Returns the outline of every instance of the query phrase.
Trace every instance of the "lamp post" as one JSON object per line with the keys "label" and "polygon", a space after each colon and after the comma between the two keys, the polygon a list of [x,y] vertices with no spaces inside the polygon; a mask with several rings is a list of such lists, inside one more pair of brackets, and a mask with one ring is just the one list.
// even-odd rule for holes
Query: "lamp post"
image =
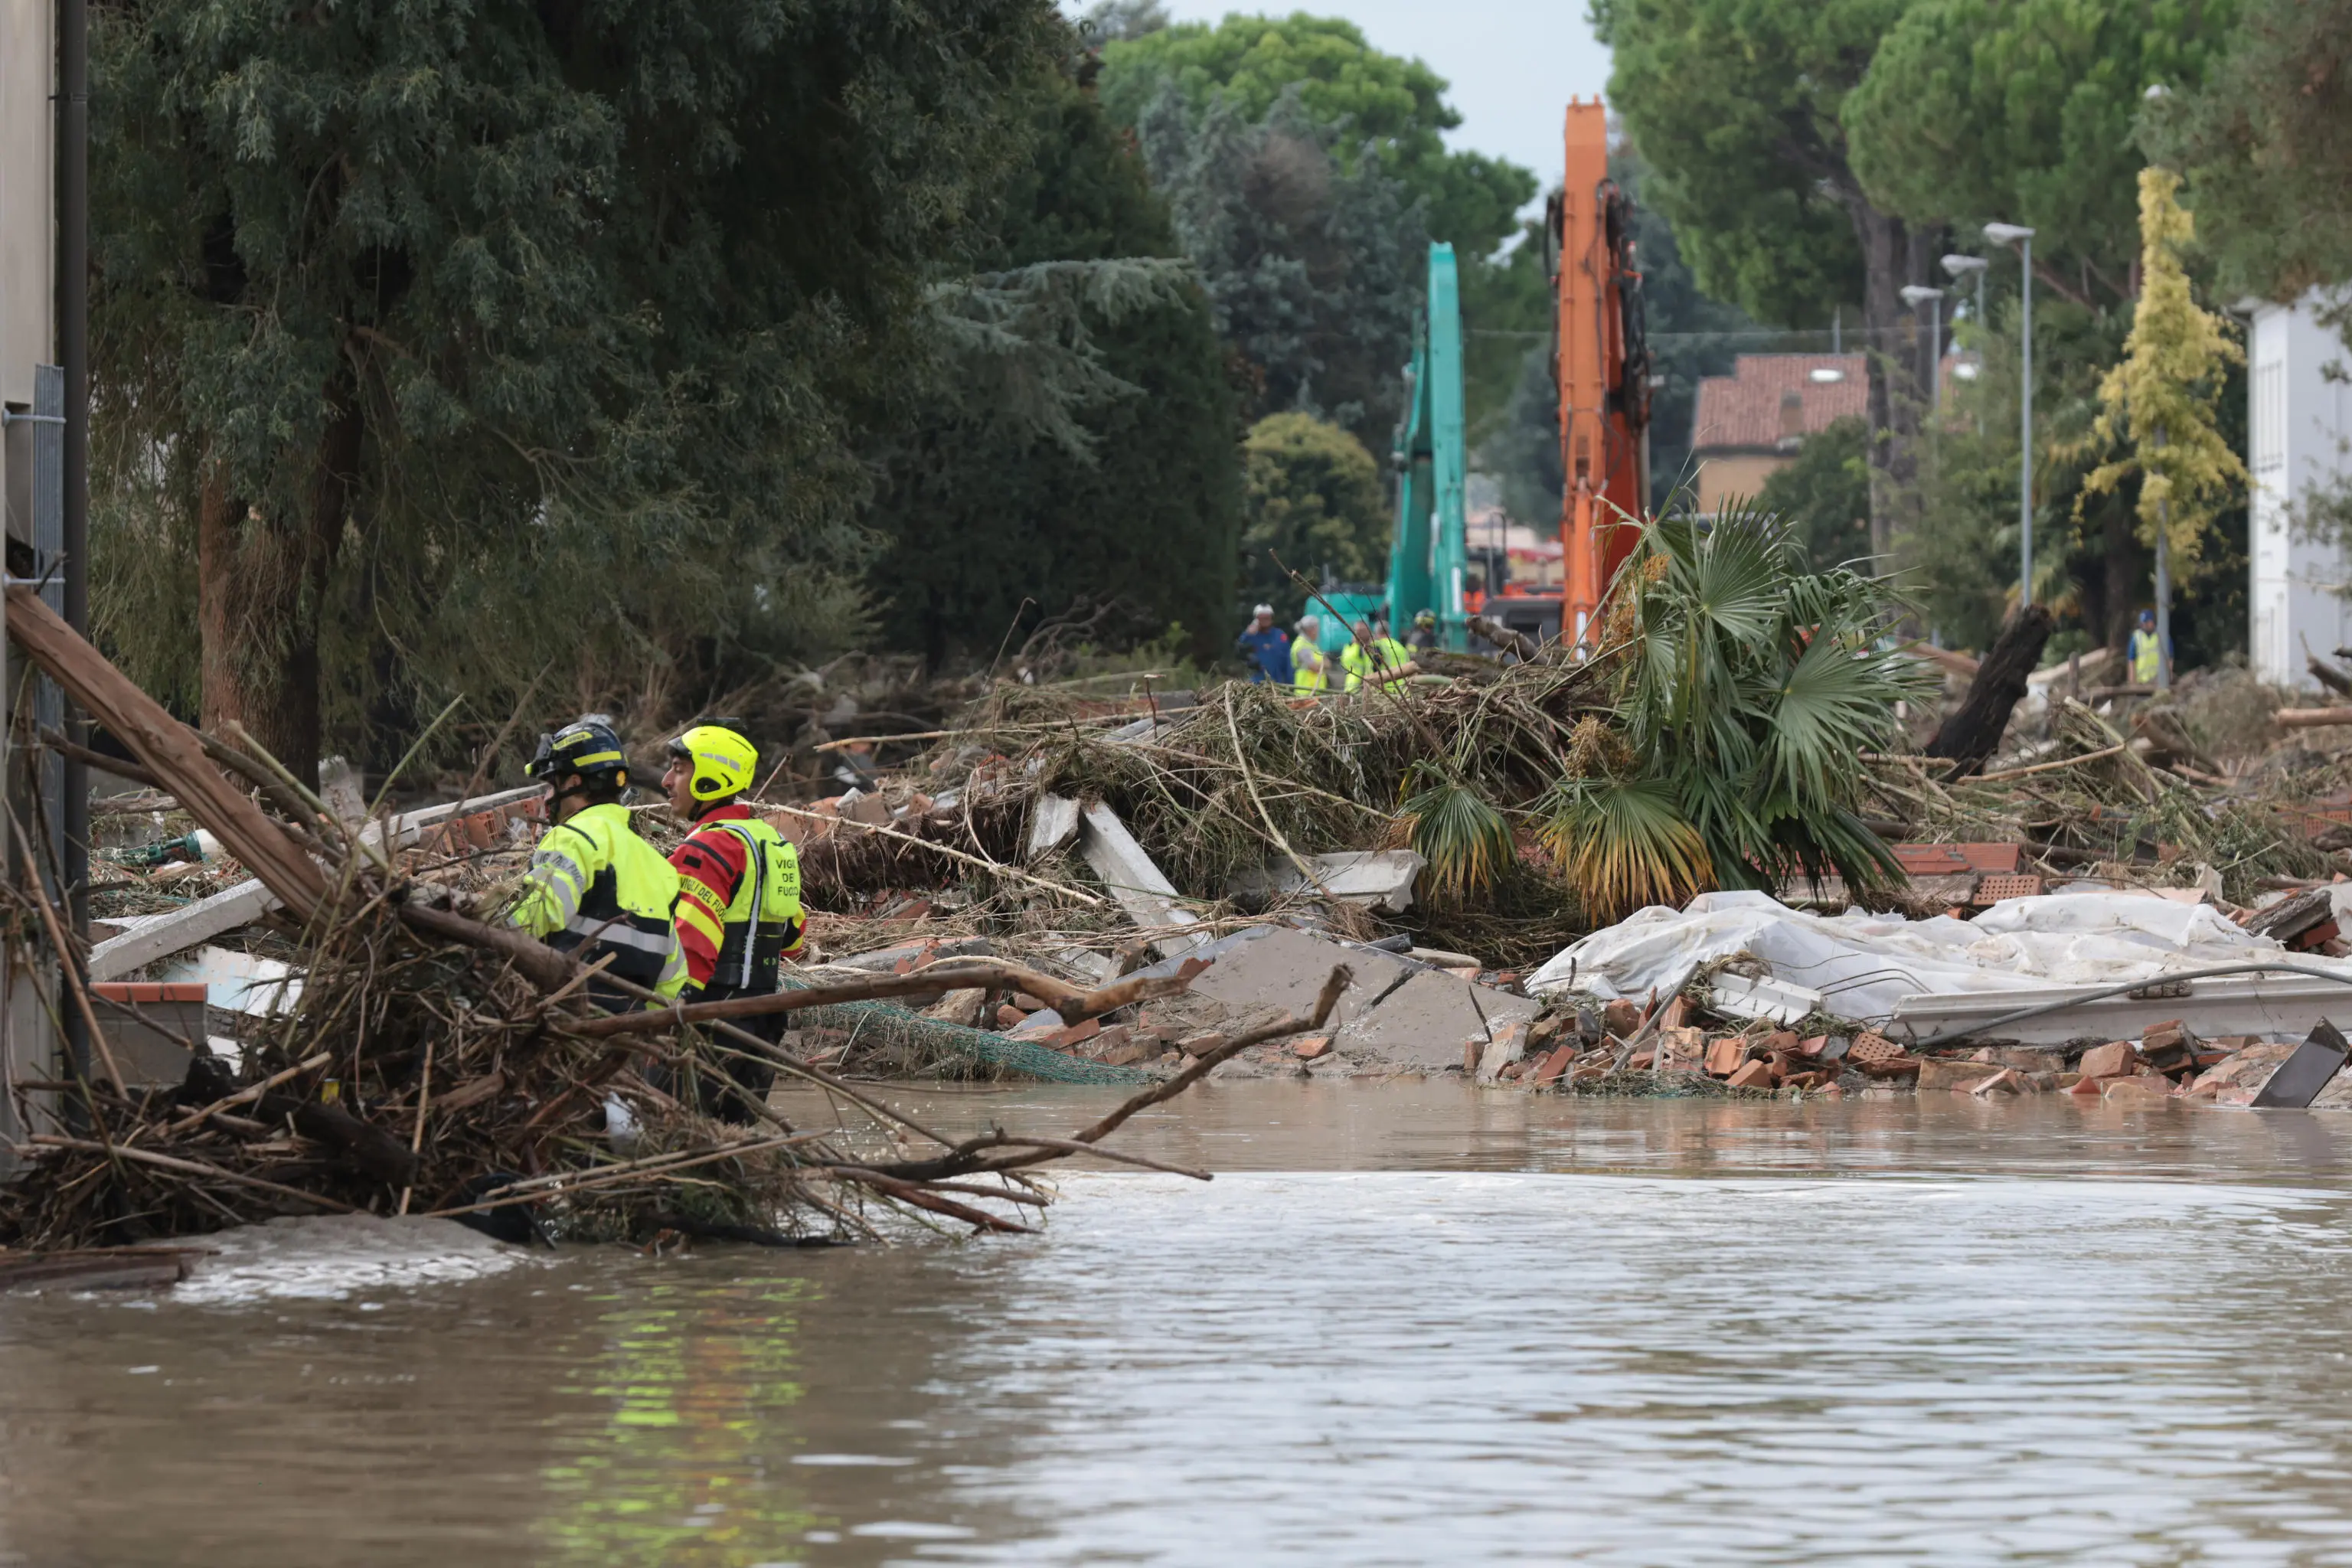
{"label": "lamp post", "polygon": [[[1983,258],[1951,253],[1941,258],[1941,265],[1947,273],[1957,283],[1971,275],[1975,278],[1974,320],[1981,335],[1986,330],[1984,287],[1989,262]],[[1982,417],[1980,408],[1974,418],[1977,434],[1982,435]],[[1977,363],[1981,366],[1981,352],[1978,350]],[[1973,379],[1972,373],[1962,379]]]}
{"label": "lamp post", "polygon": [[1950,253],[1941,258],[1940,265],[1956,284],[1972,274],[1975,279],[1975,305],[1974,317],[1981,331],[1986,322],[1984,291],[1985,275],[1990,264],[1983,258]]}
{"label": "lamp post", "polygon": [[1940,301],[1944,297],[1944,289],[1916,285],[1906,285],[1899,290],[1900,297],[1916,310],[1924,305],[1930,308],[1931,347],[1930,371],[1927,377],[1931,394],[1931,413],[1941,413],[1941,315]]}
{"label": "lamp post", "polygon": [[2022,283],[2021,398],[2021,607],[2033,603],[2032,531],[2032,370],[2031,241],[2036,231],[2032,227],[2002,223],[1989,223],[1982,227],[1985,237],[1993,244],[2018,244],[2021,249]]}
{"label": "lamp post", "polygon": [[[2171,685],[2172,665],[2169,607],[2171,587],[2168,563],[2168,497],[2158,496],[2158,527],[2155,548],[2155,589],[2158,649],[2158,655],[2155,685],[2159,693],[2168,691]],[[2166,445],[2166,432],[2160,425],[2152,430],[2151,448],[2160,453]],[[2143,482],[2152,476],[2143,475]]]}

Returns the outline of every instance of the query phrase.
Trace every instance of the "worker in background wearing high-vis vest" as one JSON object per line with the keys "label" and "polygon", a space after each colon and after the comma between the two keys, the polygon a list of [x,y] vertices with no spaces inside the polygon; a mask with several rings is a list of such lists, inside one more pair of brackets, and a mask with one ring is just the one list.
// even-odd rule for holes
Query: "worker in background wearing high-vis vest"
{"label": "worker in background wearing high-vis vest", "polygon": [[[603,973],[670,998],[685,984],[688,970],[673,923],[677,876],[659,852],[637,836],[622,798],[630,780],[625,747],[608,719],[589,714],[551,735],[543,735],[526,774],[550,785],[551,826],[538,842],[518,899],[509,913],[511,923],[586,964],[610,958]],[[615,1012],[647,1005],[640,998],[592,978],[585,990],[590,1000]]]}
{"label": "worker in background wearing high-vis vest", "polygon": [[1329,686],[1326,658],[1319,646],[1320,616],[1308,613],[1296,623],[1297,637],[1291,647],[1294,689],[1300,693],[1321,692]]}
{"label": "worker in background wearing high-vis vest", "polygon": [[[800,957],[805,947],[805,918],[800,897],[800,871],[795,847],[740,799],[755,777],[758,751],[731,720],[697,723],[668,743],[669,763],[663,782],[672,810],[692,831],[669,859],[678,877],[677,927],[686,959],[691,1001],[719,1001],[740,995],[773,994],[781,985],[781,959]],[[774,1078],[774,1067],[734,1051],[721,1057],[727,1073],[751,1098],[762,1101]],[[751,1105],[736,1093],[704,1093],[705,1107],[723,1121],[751,1121]],[[781,1039],[785,1016],[778,1012],[733,1021],[771,1045]]]}

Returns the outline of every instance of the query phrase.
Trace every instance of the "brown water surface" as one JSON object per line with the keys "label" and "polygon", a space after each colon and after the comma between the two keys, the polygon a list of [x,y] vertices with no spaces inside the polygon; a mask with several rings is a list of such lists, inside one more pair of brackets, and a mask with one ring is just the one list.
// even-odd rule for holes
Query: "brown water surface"
{"label": "brown water surface", "polygon": [[[1123,1147],[1223,1173],[1213,1184],[1097,1171],[1070,1175],[1044,1237],[788,1254],[723,1248],[677,1260],[595,1248],[520,1260],[439,1227],[305,1227],[236,1239],[212,1271],[167,1299],[0,1297],[0,1563],[312,1564],[1208,1563],[2352,1563],[2352,1118],[1979,1105],[1958,1097],[1833,1104],[1589,1103],[1432,1084],[1214,1086],[1133,1124]],[[1076,1128],[1110,1101],[1104,1090],[1043,1089],[899,1096],[942,1130]]]}

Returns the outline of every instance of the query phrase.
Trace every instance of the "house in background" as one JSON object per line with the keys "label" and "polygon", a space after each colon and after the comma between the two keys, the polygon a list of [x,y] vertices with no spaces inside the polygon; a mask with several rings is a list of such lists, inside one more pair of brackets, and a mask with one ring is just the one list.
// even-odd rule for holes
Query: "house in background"
{"label": "house in background", "polygon": [[1791,461],[1804,439],[1841,418],[1866,414],[1867,368],[1863,354],[1758,353],[1738,355],[1730,376],[1703,378],[1698,384],[1692,455],[1696,470],[1697,511],[1711,516],[1730,498],[1754,498],[1771,473]]}
{"label": "house in background", "polygon": [[2316,686],[2306,667],[2308,654],[2329,658],[2338,647],[2352,646],[2352,563],[2339,542],[2296,537],[2288,511],[2308,491],[2352,478],[2352,390],[2344,378],[2352,369],[2352,350],[2317,317],[2321,295],[2315,290],[2287,305],[2254,301],[2240,308],[2250,319],[2248,351],[2250,510],[2250,665],[2263,681],[2300,689]]}

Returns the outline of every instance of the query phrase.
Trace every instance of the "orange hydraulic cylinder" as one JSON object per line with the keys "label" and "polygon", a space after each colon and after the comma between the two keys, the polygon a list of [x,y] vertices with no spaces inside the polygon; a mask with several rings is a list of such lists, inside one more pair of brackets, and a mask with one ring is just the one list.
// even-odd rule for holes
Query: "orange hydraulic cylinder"
{"label": "orange hydraulic cylinder", "polygon": [[1627,374],[1622,291],[1631,269],[1630,241],[1612,247],[1608,231],[1609,177],[1606,109],[1599,99],[1588,103],[1571,100],[1565,117],[1565,169],[1556,308],[1560,437],[1564,486],[1561,533],[1564,559],[1563,639],[1574,646],[1589,642],[1586,629],[1612,580],[1636,542],[1637,529],[1626,521],[1643,517],[1646,500],[1642,441],[1626,406],[1641,405],[1638,396],[1617,396]]}

